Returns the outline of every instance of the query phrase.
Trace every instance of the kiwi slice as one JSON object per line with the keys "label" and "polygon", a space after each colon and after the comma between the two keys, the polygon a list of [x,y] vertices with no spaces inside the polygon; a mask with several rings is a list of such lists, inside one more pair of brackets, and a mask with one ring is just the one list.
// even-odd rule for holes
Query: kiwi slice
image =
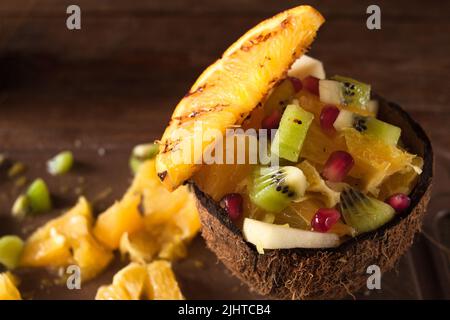
{"label": "kiwi slice", "polygon": [[395,212],[393,208],[384,202],[368,196],[352,188],[347,188],[342,191],[340,198],[340,210],[346,223],[352,227],[359,233],[372,231],[380,227],[389,221],[394,217]]}
{"label": "kiwi slice", "polygon": [[256,168],[253,174],[253,182],[251,187],[250,196],[251,201],[257,206],[267,211],[277,213],[281,211],[287,207],[291,201],[299,201],[303,196],[307,187],[307,180],[301,169],[291,166],[286,166],[282,167],[262,167]]}
{"label": "kiwi slice", "polygon": [[277,155],[281,158],[288,160],[292,162],[297,162],[298,160],[303,143],[310,125],[314,117],[312,113],[308,112],[301,108],[296,101],[292,104],[288,105],[281,118],[279,127],[272,142],[271,148],[271,152]]}
{"label": "kiwi slice", "polygon": [[339,76],[335,76],[327,80],[319,80],[319,92],[320,100],[325,103],[352,106],[357,107],[361,109],[366,110],[370,100],[370,95],[371,89],[370,85],[358,81],[350,78]]}
{"label": "kiwi slice", "polygon": [[347,110],[341,110],[333,125],[335,129],[339,131],[345,128],[353,128],[362,133],[370,135],[382,141],[387,144],[395,146],[397,144],[401,134],[401,129],[398,127],[385,122],[380,120],[373,117],[369,117],[361,116]]}
{"label": "kiwi slice", "polygon": [[341,82],[343,84],[343,88],[344,104],[350,106],[356,106],[365,109],[370,99],[371,86],[362,82],[360,82],[351,78],[336,75],[330,79]]}

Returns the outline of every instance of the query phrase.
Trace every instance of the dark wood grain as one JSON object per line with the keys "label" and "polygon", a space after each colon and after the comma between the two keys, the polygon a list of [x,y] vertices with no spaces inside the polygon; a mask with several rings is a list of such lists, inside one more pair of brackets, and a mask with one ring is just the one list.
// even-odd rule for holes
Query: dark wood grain
{"label": "dark wood grain", "polygon": [[[219,0],[138,1],[133,4],[127,1],[76,1],[82,9],[82,31],[68,31],[65,26],[65,8],[73,1],[47,0],[7,1],[0,2],[0,152],[28,164],[27,179],[43,176],[49,184],[56,201],[56,212],[19,223],[9,215],[12,202],[22,189],[14,186],[14,182],[6,178],[4,168],[0,170],[0,234],[15,233],[26,235],[75,201],[78,186],[91,200],[107,188],[112,188],[109,196],[95,205],[97,213],[123,194],[131,178],[127,163],[130,150],[135,144],[156,139],[160,136],[177,102],[187,91],[199,73],[245,31],[261,20],[282,10],[300,4],[296,1]],[[367,1],[346,0],[337,2],[325,1],[307,1],[319,9],[327,19],[310,53],[324,62],[328,73],[349,75],[371,83],[376,91],[401,105],[419,121],[431,137],[436,153],[436,181],[434,191],[436,195],[448,195],[450,150],[450,114],[448,88],[450,77],[450,41],[450,1],[378,1],[382,11],[382,30],[369,31],[365,25]],[[197,239],[192,246],[189,258],[177,263],[175,268],[187,298],[257,298],[228,273],[205,248],[202,239]],[[433,286],[433,279],[425,275],[437,272],[429,259],[425,259],[428,244],[416,246],[401,262],[397,271],[384,276],[382,293],[372,293],[368,298],[413,298],[440,297],[444,294]],[[21,270],[23,292],[36,298],[92,298],[98,285],[109,282],[114,272],[124,263],[119,261],[97,280],[90,282],[78,293],[56,286],[38,290],[36,272]],[[78,162],[73,173],[61,178],[50,177],[45,171],[45,161],[61,149],[72,149]],[[431,214],[447,208],[441,201],[433,206]],[[203,260],[204,268],[195,267],[195,260]],[[103,157],[98,154],[99,148],[107,151]],[[416,268],[426,271],[418,277]]]}

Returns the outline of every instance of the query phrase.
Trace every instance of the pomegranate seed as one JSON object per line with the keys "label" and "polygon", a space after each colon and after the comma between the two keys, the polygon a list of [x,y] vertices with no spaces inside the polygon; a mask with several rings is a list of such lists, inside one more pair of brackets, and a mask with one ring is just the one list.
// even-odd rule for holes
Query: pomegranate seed
{"label": "pomegranate seed", "polygon": [[302,82],[305,89],[311,93],[317,96],[319,96],[319,79],[312,76],[307,76],[309,77],[304,78]]}
{"label": "pomegranate seed", "polygon": [[289,79],[291,82],[293,86],[294,90],[296,93],[302,90],[303,87],[302,82],[300,79],[293,77],[289,77]]}
{"label": "pomegranate seed", "polygon": [[241,217],[243,210],[243,199],[241,195],[237,193],[231,193],[226,195],[221,199],[220,203],[221,207],[225,209],[229,216],[231,220],[237,220]]}
{"label": "pomegranate seed", "polygon": [[332,105],[327,105],[323,107],[323,108],[320,115],[320,121],[321,127],[325,133],[332,134],[336,132],[336,131],[333,125],[335,121],[338,116],[340,111],[336,106]]}
{"label": "pomegranate seed", "polygon": [[326,163],[322,172],[322,176],[327,180],[333,182],[340,182],[344,180],[348,173],[354,165],[354,160],[352,156],[348,152],[342,151],[334,151],[329,157]]}
{"label": "pomegranate seed", "polygon": [[267,130],[273,129],[277,129],[279,126],[280,121],[282,116],[281,112],[278,110],[274,110],[271,114],[267,116],[262,120],[261,127],[264,129],[269,129]]}
{"label": "pomegranate seed", "polygon": [[319,232],[328,232],[331,228],[340,218],[340,213],[338,210],[330,208],[320,208],[315,214],[312,219],[311,224],[313,230]]}
{"label": "pomegranate seed", "polygon": [[403,211],[409,207],[411,202],[410,198],[406,195],[402,193],[398,193],[389,197],[386,201],[397,213],[399,213]]}

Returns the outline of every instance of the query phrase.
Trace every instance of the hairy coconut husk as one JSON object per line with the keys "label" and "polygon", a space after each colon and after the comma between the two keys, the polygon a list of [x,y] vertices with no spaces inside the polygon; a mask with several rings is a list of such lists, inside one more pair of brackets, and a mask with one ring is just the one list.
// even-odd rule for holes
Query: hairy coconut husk
{"label": "hairy coconut husk", "polygon": [[404,111],[400,107],[377,96],[380,103],[379,118],[402,128],[402,140],[410,152],[420,155],[424,158],[423,170],[411,195],[411,204],[408,210],[395,216],[393,220],[373,232],[366,233],[346,241],[337,248],[327,249],[289,249],[265,250],[265,254],[258,254],[254,246],[244,240],[241,230],[234,225],[220,205],[193,184],[193,189],[196,195],[202,226],[202,234],[208,246],[234,275],[240,279],[252,289],[260,294],[279,299],[336,299],[351,295],[365,285],[368,277],[367,266],[377,264],[383,272],[391,269],[412,244],[415,235],[421,228],[422,219],[425,214],[430,195],[433,172],[433,156],[431,144],[423,129]]}

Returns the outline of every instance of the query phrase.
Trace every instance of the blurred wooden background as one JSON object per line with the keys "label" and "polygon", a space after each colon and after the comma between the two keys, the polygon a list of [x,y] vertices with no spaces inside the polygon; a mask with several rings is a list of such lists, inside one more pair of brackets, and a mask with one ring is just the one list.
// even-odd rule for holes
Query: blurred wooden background
{"label": "blurred wooden background", "polygon": [[[121,195],[130,178],[127,163],[129,152],[135,144],[159,138],[177,101],[183,96],[203,69],[218,58],[222,52],[244,32],[261,20],[287,8],[304,3],[314,5],[327,19],[309,53],[323,61],[329,74],[348,75],[372,84],[374,90],[401,105],[417,119],[431,136],[436,153],[437,177],[434,190],[436,201],[431,204],[434,211],[449,209],[448,185],[450,181],[450,128],[450,113],[448,87],[450,76],[450,1],[376,1],[381,8],[381,30],[367,30],[366,25],[366,9],[373,1],[342,0],[338,1],[222,0],[142,0],[138,1],[88,0],[1,0],[0,5],[0,152],[30,164],[29,177],[45,175],[44,161],[61,149],[75,149],[78,160],[85,165],[80,170],[88,181],[83,187],[86,194],[93,196],[108,186],[114,187],[104,206]],[[0,182],[0,234],[14,231],[24,234],[50,217],[46,216],[28,222],[29,228],[25,231],[8,215],[11,203],[20,190],[10,190],[9,182]],[[392,297],[431,297],[440,295],[435,286],[426,287],[427,282],[434,282],[419,275],[414,281],[425,284],[423,288],[405,286],[403,291],[391,293]],[[71,31],[66,28],[66,7],[74,3],[81,7],[81,31]],[[62,182],[46,176],[53,191],[61,201],[60,208],[74,202],[76,194],[61,194],[58,188]],[[210,275],[203,281],[192,279],[205,292],[214,292],[214,288],[207,288]],[[64,181],[68,184],[78,183],[77,177],[68,175]],[[98,154],[99,149],[107,151],[103,157]],[[224,293],[215,297],[234,297]],[[420,254],[421,260],[428,260],[428,256]],[[226,286],[227,277],[219,285]],[[244,293],[235,297],[249,297]]]}

